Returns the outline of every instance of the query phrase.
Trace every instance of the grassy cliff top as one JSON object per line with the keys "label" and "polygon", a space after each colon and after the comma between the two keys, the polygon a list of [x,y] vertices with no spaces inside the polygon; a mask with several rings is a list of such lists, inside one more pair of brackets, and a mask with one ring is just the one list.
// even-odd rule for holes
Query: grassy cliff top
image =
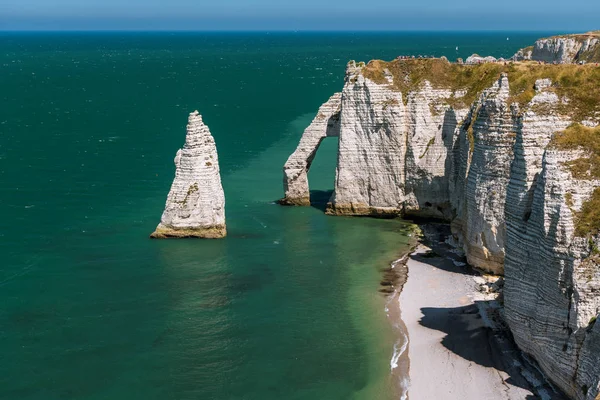
{"label": "grassy cliff top", "polygon": [[570,34],[558,35],[550,37],[551,38],[569,38],[582,39],[586,39],[590,37],[593,37],[600,38],[600,30],[595,30],[597,31],[591,31],[584,33]]}
{"label": "grassy cliff top", "polygon": [[552,90],[561,98],[566,97],[570,100],[560,111],[578,121],[593,117],[600,112],[600,67],[593,65],[585,65],[563,64],[559,65],[539,64],[535,62],[503,63],[487,63],[475,65],[466,65],[451,63],[442,59],[407,59],[387,62],[379,60],[370,61],[362,70],[362,74],[367,78],[379,84],[387,84],[383,71],[387,69],[394,77],[394,82],[390,87],[403,93],[405,100],[409,93],[418,89],[425,81],[429,81],[434,88],[441,88],[453,90],[465,90],[466,94],[461,98],[449,98],[448,103],[456,107],[468,107],[477,99],[481,92],[492,85],[504,72],[508,74],[511,95],[509,102],[517,103],[522,107],[529,103],[535,94],[534,86],[537,79],[548,78],[553,82]]}

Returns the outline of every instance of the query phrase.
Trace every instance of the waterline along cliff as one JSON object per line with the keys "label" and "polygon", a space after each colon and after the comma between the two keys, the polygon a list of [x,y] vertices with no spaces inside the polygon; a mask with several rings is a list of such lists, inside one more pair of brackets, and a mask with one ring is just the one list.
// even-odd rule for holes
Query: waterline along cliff
{"label": "waterline along cliff", "polygon": [[326,212],[333,215],[432,217],[450,222],[455,243],[464,249],[470,264],[485,271],[505,275],[505,318],[519,347],[534,358],[552,382],[573,399],[595,399],[600,391],[600,324],[595,323],[600,311],[600,69],[589,56],[587,65],[577,65],[583,56],[598,49],[593,32],[578,49],[566,51],[567,43],[580,38],[550,39],[555,45],[536,43],[528,58],[518,55],[529,54],[529,48],[516,53],[520,62],[498,62],[464,65],[441,59],[398,59],[390,62],[348,63],[343,90],[325,103],[284,168],[285,197],[281,203],[303,205],[310,203],[307,172],[320,142],[328,136],[339,136],[338,158],[334,191]]}
{"label": "waterline along cliff", "polygon": [[221,238],[226,236],[225,214],[225,199],[220,176],[218,157],[215,142],[207,126],[203,123],[201,115],[196,111],[189,115],[186,138],[184,147],[178,151],[174,160],[176,169],[174,180],[167,198],[166,205],[159,224],[151,237],[156,238],[183,237],[214,238]]}

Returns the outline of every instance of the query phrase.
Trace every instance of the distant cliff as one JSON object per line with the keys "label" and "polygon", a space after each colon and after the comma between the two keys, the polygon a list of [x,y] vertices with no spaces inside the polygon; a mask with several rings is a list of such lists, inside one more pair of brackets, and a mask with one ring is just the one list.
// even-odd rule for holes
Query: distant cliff
{"label": "distant cliff", "polygon": [[540,65],[536,62],[492,63],[473,65],[452,64],[442,59],[403,59],[390,62],[348,63],[343,91],[328,101],[319,123],[305,133],[319,140],[303,138],[299,148],[286,165],[284,180],[289,188],[302,175],[300,189],[286,192],[285,204],[305,204],[309,196],[308,182],[305,177],[320,141],[327,136],[339,136],[338,160],[334,192],[326,212],[334,215],[409,216],[434,217],[450,222],[457,242],[465,250],[469,263],[481,269],[505,275],[505,307],[507,321],[518,345],[537,360],[544,371],[561,389],[575,399],[594,399],[600,391],[600,324],[594,323],[600,312],[600,102],[600,68],[593,65]]}
{"label": "distant cliff", "polygon": [[582,34],[576,34],[556,36],[537,40],[534,45],[520,50],[513,56],[513,60],[518,61],[528,60],[552,63],[577,63],[581,62],[590,63],[600,63],[600,31],[595,31]]}

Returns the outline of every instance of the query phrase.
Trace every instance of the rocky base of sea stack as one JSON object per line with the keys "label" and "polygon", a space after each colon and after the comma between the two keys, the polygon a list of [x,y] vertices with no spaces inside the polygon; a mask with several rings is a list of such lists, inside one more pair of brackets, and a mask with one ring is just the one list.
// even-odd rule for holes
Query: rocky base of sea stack
{"label": "rocky base of sea stack", "polygon": [[149,237],[154,239],[177,238],[196,238],[215,239],[224,238],[227,233],[225,225],[197,228],[173,228],[159,225],[156,229]]}
{"label": "rocky base of sea stack", "polygon": [[376,207],[361,203],[330,203],[327,204],[326,213],[328,215],[343,216],[365,216],[377,218],[394,218],[400,216],[401,212],[399,209],[391,207]]}
{"label": "rocky base of sea stack", "polygon": [[225,198],[221,182],[217,151],[215,142],[208,128],[203,122],[201,115],[196,111],[189,114],[185,144],[177,153],[174,161],[176,169],[174,178],[160,222],[155,231],[151,234],[150,238],[222,238],[226,236],[225,212]]}
{"label": "rocky base of sea stack", "polygon": [[285,206],[309,206],[311,205],[310,201],[310,197],[296,197],[298,198],[290,197],[286,197],[279,200],[278,199],[278,204]]}

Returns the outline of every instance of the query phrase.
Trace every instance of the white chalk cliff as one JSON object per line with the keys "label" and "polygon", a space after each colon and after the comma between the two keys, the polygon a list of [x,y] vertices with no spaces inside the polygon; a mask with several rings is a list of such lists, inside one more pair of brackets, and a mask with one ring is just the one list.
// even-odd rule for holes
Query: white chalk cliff
{"label": "white chalk cliff", "polygon": [[464,61],[465,64],[470,65],[499,61],[494,57],[490,56],[483,57],[478,55],[478,54],[474,54],[470,56]]}
{"label": "white chalk cliff", "polygon": [[[347,67],[346,80],[341,99],[340,131],[338,158],[335,189],[329,212],[333,214],[374,215],[396,213],[403,197],[404,170],[402,166],[406,149],[405,137],[396,133],[405,127],[404,112],[401,93],[392,90],[383,85],[375,84],[361,76],[361,67],[354,64]],[[343,136],[341,132],[353,132]]]}
{"label": "white chalk cliff", "polygon": [[[575,215],[585,201],[600,184],[598,180],[587,181],[574,178],[565,166],[566,162],[579,157],[576,151],[566,151],[549,148],[544,155],[538,177],[530,187],[524,186],[525,181],[515,179],[512,185],[529,189],[530,197],[525,199],[524,215],[512,215],[508,220],[505,268],[505,315],[518,346],[525,352],[534,356],[543,371],[570,397],[576,399],[595,399],[599,392],[600,364],[600,324],[594,324],[600,310],[600,261],[595,253],[600,240],[599,235],[592,235],[586,238],[574,234]],[[518,170],[524,166],[523,160],[514,159]]]}
{"label": "white chalk cliff", "polygon": [[[518,345],[535,359],[550,379],[572,399],[593,400],[600,394],[600,324],[594,324],[600,313],[600,239],[597,229],[585,232],[574,228],[600,185],[592,170],[593,161],[577,163],[590,167],[590,172],[574,174],[572,160],[585,160],[591,150],[583,146],[566,149],[552,145],[552,138],[575,123],[590,127],[600,125],[600,104],[579,103],[579,93],[561,90],[559,83],[551,81],[554,66],[527,64],[521,67],[492,64],[492,77],[489,65],[457,66],[442,60],[398,60],[388,63],[375,61],[365,65],[348,64],[339,112],[339,152],[334,191],[327,213],[336,215],[407,216],[434,217],[450,222],[457,243],[464,249],[469,263],[478,268],[505,276],[505,317]],[[587,84],[600,86],[593,66],[583,66],[589,75]],[[306,204],[308,187],[304,175],[299,196]],[[289,187],[294,183],[288,168],[283,176]],[[486,76],[473,80],[481,70]],[[530,84],[523,85],[523,79],[532,79]],[[311,150],[302,153],[315,157]]]}
{"label": "white chalk cliff", "polygon": [[225,212],[225,200],[220,175],[217,151],[214,140],[207,126],[203,123],[201,115],[196,111],[189,115],[186,138],[183,148],[178,151],[175,158],[175,177],[168,195],[165,208],[159,224],[151,237],[156,238],[183,237],[214,238],[221,238],[226,236]]}
{"label": "white chalk cliff", "polygon": [[540,39],[536,41],[534,45],[520,50],[512,57],[513,60],[518,61],[528,60],[562,64],[566,63],[585,62],[600,62],[600,32],[596,31],[583,34],[564,35]]}
{"label": "white chalk cliff", "polygon": [[341,104],[341,93],[336,93],[324,104],[320,107],[316,116],[310,125],[304,132],[300,141],[295,151],[288,159],[284,167],[284,189],[285,197],[279,202],[284,205],[310,205],[310,197],[308,181],[308,172],[313,161],[319,146],[325,137],[335,137],[339,136],[339,116]]}

